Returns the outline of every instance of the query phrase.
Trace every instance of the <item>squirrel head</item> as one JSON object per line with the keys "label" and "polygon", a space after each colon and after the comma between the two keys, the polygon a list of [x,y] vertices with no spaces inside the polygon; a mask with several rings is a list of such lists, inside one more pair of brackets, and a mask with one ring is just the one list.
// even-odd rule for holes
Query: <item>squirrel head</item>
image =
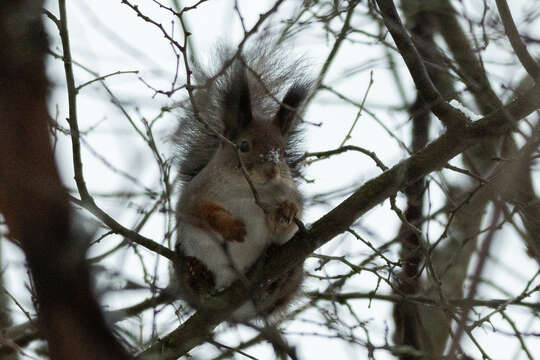
{"label": "squirrel head", "polygon": [[275,179],[292,177],[286,161],[287,139],[297,117],[296,113],[300,106],[307,96],[308,89],[304,84],[296,83],[290,87],[281,102],[278,110],[271,119],[254,113],[252,105],[246,70],[242,68],[237,74],[238,78],[228,90],[223,98],[224,104],[223,122],[225,126],[223,135],[237,146],[233,147],[229,142],[222,141],[220,148],[225,153],[227,158],[236,157],[237,148],[239,156],[253,182],[261,184],[268,183]]}
{"label": "squirrel head", "polygon": [[[265,182],[275,176],[290,176],[294,182],[301,177],[301,167],[298,160],[303,155],[302,148],[303,132],[299,122],[305,101],[313,87],[313,80],[309,76],[309,69],[303,59],[285,54],[283,43],[279,46],[270,41],[266,40],[244,48],[240,55],[236,55],[238,49],[220,45],[212,59],[213,65],[205,69],[201,65],[193,69],[194,83],[201,85],[191,96],[178,104],[181,109],[180,122],[173,140],[178,149],[177,155],[179,178],[183,184],[188,183],[211,162],[234,167],[239,165],[238,154],[251,175],[253,181]],[[224,136],[230,141],[224,141],[220,135]]]}

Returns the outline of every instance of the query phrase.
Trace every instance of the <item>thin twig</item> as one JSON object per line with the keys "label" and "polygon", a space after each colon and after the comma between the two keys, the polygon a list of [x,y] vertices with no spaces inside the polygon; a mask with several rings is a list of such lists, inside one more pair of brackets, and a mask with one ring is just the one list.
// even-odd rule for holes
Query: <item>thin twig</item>
{"label": "thin twig", "polygon": [[140,72],[137,70],[134,70],[130,71],[118,71],[101,76],[98,77],[80,85],[75,88],[76,92],[79,92],[81,88],[82,88],[95,82],[99,81],[104,80],[107,78],[121,74],[137,74]]}

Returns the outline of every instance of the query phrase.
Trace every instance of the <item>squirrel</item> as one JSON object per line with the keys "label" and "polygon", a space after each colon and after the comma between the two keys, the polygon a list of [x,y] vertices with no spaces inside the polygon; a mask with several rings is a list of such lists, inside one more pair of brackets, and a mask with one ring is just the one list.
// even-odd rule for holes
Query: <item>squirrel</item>
{"label": "squirrel", "polygon": [[[190,99],[181,105],[183,115],[175,135],[175,142],[179,148],[179,175],[182,185],[176,212],[178,238],[175,249],[181,259],[174,265],[182,297],[196,309],[200,308],[204,296],[225,288],[243,275],[270,247],[285,244],[298,229],[295,220],[302,215],[302,198],[297,185],[300,174],[297,164],[300,156],[299,146],[301,142],[300,117],[303,105],[311,89],[311,82],[304,74],[304,66],[300,60],[286,64],[285,55],[279,47],[259,44],[257,48],[248,49],[234,56],[235,49],[219,46],[215,72],[199,68],[193,70],[194,82],[207,85],[197,87]],[[249,301],[234,312],[232,318],[244,320],[272,314],[285,307],[299,290],[303,279],[303,269],[301,265],[269,284],[262,284]]]}

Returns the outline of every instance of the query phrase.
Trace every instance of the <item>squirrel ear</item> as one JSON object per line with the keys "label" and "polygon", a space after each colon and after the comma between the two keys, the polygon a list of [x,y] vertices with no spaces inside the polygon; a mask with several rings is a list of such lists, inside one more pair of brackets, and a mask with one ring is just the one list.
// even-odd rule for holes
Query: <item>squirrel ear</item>
{"label": "squirrel ear", "polygon": [[303,83],[297,82],[292,85],[287,92],[283,100],[274,120],[274,124],[278,127],[284,136],[289,130],[294,119],[299,106],[306,98],[309,90],[309,86]]}
{"label": "squirrel ear", "polygon": [[252,120],[252,112],[250,95],[246,71],[243,66],[239,66],[233,70],[232,79],[230,80],[230,84],[224,95],[224,113],[225,135],[231,139],[235,139],[239,134]]}

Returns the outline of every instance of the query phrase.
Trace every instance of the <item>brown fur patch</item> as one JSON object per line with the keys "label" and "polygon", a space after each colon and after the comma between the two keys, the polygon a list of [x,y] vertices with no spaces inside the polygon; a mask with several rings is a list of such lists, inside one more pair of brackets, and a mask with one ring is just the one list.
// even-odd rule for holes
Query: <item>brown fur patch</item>
{"label": "brown fur patch", "polygon": [[226,241],[232,241],[243,242],[245,237],[247,234],[245,223],[241,220],[232,216],[229,212],[217,204],[210,202],[203,202],[200,206],[200,214],[205,223],[213,230],[221,234]]}

